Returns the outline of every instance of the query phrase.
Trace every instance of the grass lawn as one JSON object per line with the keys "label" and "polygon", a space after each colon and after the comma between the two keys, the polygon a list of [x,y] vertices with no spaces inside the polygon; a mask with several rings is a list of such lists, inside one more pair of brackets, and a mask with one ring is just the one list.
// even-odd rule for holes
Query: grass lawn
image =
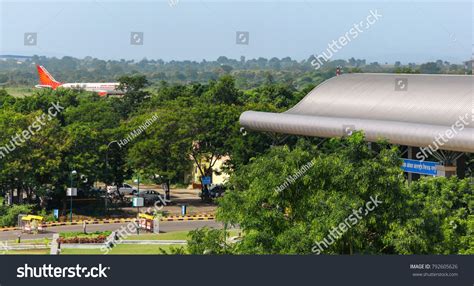
{"label": "grass lawn", "polygon": [[50,250],[49,248],[47,249],[40,249],[22,250],[12,250],[5,253],[7,255],[48,255],[50,254]]}
{"label": "grass lawn", "polygon": [[[162,233],[158,234],[154,234],[146,233],[147,234],[133,235],[129,236],[124,240],[187,240],[189,231],[176,231],[174,232]],[[228,233],[229,237],[233,236],[237,236],[239,232],[239,230],[235,230],[233,229],[228,231]]]}
{"label": "grass lawn", "polygon": [[109,231],[97,231],[95,232],[91,232],[84,234],[86,233],[80,232],[61,232],[59,235],[60,237],[65,238],[76,238],[74,237],[83,238],[92,238],[100,236],[100,235],[104,236],[108,236],[113,232]]}
{"label": "grass lawn", "polygon": [[[28,244],[41,245],[45,245],[51,242],[51,239],[47,238],[39,238],[37,239],[21,239],[21,244]],[[16,239],[14,240],[8,240],[7,243],[13,245],[18,244]]]}
{"label": "grass lawn", "polygon": [[5,87],[5,89],[7,92],[9,94],[15,97],[21,97],[28,96],[32,95],[33,91],[33,88],[26,86],[24,87]]}
{"label": "grass lawn", "polygon": [[174,232],[170,232],[166,233],[155,234],[145,233],[147,234],[133,235],[129,236],[124,240],[186,240],[187,238],[188,231],[178,231]]}
{"label": "grass lawn", "polygon": [[[160,249],[169,252],[172,247],[176,248],[187,247],[183,245],[131,245],[119,244],[112,249],[108,254],[117,255],[123,254],[124,255],[157,255],[162,254]],[[126,240],[187,240],[188,231],[177,231],[173,232],[156,234],[149,234],[133,235],[126,238]],[[99,249],[62,249],[61,255],[103,255],[104,253]],[[8,254],[15,255],[20,255],[49,254],[49,249],[36,249],[32,250],[27,250],[9,251]],[[22,242],[26,243],[27,242],[33,244],[42,244],[46,243],[44,239],[38,239],[36,240],[23,240]],[[238,235],[239,230],[229,230],[229,236],[234,236]],[[68,236],[75,235],[78,233],[68,233],[70,234],[63,233],[62,236]],[[14,243],[13,241],[8,243]]]}
{"label": "grass lawn", "polygon": [[[138,255],[142,254],[149,255],[163,254],[159,250],[161,249],[169,251],[171,247],[186,247],[182,245],[129,245],[119,244],[112,249],[108,254],[116,255],[123,254]],[[103,255],[104,253],[99,249],[63,249],[60,255]]]}

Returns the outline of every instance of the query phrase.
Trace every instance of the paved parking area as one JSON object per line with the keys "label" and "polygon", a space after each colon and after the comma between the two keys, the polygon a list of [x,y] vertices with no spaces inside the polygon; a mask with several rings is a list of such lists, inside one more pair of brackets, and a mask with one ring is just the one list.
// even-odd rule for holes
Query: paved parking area
{"label": "paved parking area", "polygon": [[[186,203],[187,206],[187,214],[195,214],[210,213],[214,213],[217,207],[215,203],[202,202],[199,196],[200,190],[196,189],[171,189],[170,196],[171,194],[171,204],[164,207],[163,210],[167,212],[171,215],[181,215],[181,206]],[[145,185],[140,187],[140,189],[152,189],[157,191],[164,196],[164,192],[159,186],[153,185]],[[127,207],[122,209],[132,212],[136,211],[136,209],[132,207]]]}

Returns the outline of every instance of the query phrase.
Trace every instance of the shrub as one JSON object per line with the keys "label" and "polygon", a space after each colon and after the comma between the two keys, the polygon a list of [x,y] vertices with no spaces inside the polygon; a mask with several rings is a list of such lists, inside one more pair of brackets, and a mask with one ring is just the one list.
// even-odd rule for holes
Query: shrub
{"label": "shrub", "polygon": [[60,233],[60,237],[58,240],[59,243],[66,243],[64,244],[73,243],[101,243],[105,242],[107,238],[111,233],[110,231],[102,231],[104,232],[96,231],[98,232],[89,233],[85,234],[81,232],[76,232]]}
{"label": "shrub", "polygon": [[0,226],[6,227],[7,226],[13,226],[17,225],[18,215],[21,214],[27,214],[31,212],[33,208],[33,205],[14,205],[12,206],[0,206]]}
{"label": "shrub", "polygon": [[86,237],[88,238],[102,236],[100,235],[108,237],[112,232],[110,231],[97,231],[84,234],[86,233],[80,232],[64,232],[60,233],[60,237],[63,238],[69,238],[82,237],[82,238]]}
{"label": "shrub", "polygon": [[102,235],[97,235],[99,236],[91,237],[79,237],[81,236],[71,237],[67,238],[61,237],[58,239],[58,243],[66,244],[71,243],[69,244],[76,243],[102,243],[106,241],[107,237],[108,236]]}
{"label": "shrub", "polygon": [[44,217],[44,221],[47,222],[52,222],[56,221],[56,218],[55,218],[53,213],[51,212],[52,211],[48,212],[47,211],[43,209],[37,214],[40,216]]}
{"label": "shrub", "polygon": [[188,246],[188,250],[190,254],[224,254],[231,253],[231,249],[226,243],[225,234],[225,230],[215,229],[209,229],[205,227],[204,228],[193,230],[189,232]]}

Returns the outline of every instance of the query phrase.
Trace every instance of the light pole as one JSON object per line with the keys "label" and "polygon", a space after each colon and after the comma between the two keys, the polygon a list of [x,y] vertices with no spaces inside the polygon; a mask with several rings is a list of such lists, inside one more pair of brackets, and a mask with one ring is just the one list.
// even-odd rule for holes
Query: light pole
{"label": "light pole", "polygon": [[[135,195],[138,199],[139,195],[140,189],[140,178],[138,174],[137,179],[134,180],[135,184],[136,182],[138,186],[137,188],[137,191]],[[139,205],[138,207],[138,214],[139,212]]]}
{"label": "light pole", "polygon": [[[139,186],[137,188],[136,199],[137,197],[136,201],[138,201],[140,189],[140,177],[141,176],[137,175],[137,179],[133,181]],[[139,204],[137,204],[137,215],[138,217],[140,213]],[[137,233],[139,236],[139,227],[137,227]]]}
{"label": "light pole", "polygon": [[73,170],[70,175],[70,207],[70,220],[72,223],[73,217],[72,209],[73,201],[73,174],[74,176],[78,173],[77,172],[76,170]]}
{"label": "light pole", "polygon": [[108,192],[107,188],[108,186],[107,182],[109,174],[108,154],[109,148],[112,143],[117,143],[117,141],[115,140],[109,143],[106,148],[105,163],[106,174],[105,183],[105,208],[106,214],[108,211]]}

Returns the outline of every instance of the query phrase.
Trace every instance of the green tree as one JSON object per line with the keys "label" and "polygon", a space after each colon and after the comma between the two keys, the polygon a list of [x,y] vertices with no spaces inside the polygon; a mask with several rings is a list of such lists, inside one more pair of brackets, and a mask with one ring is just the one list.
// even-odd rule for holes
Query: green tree
{"label": "green tree", "polygon": [[[185,145],[187,141],[183,141],[179,126],[180,122],[180,113],[168,108],[162,108],[150,113],[146,113],[133,118],[128,124],[135,128],[148,120],[152,120],[152,115],[157,118],[152,124],[131,143],[129,147],[127,161],[132,168],[137,171],[144,174],[156,183],[166,183],[169,191],[170,183],[178,181],[178,175],[182,175],[191,168],[189,160],[186,156],[187,145]],[[167,193],[166,199],[170,199]]]}
{"label": "green tree", "polygon": [[[236,252],[241,253],[267,254],[310,253],[316,242],[324,240],[333,228],[341,223],[356,210],[363,206],[373,198],[377,197],[384,202],[337,239],[323,253],[390,253],[390,249],[386,249],[383,239],[389,228],[389,223],[396,219],[403,208],[404,192],[398,151],[381,143],[379,152],[374,152],[367,147],[362,135],[358,133],[343,141],[333,140],[323,148],[319,149],[300,142],[293,150],[285,146],[271,148],[267,154],[256,158],[248,165],[236,171],[230,182],[231,189],[219,202],[218,216],[223,222],[240,226],[245,234],[243,240],[236,247]],[[310,163],[313,164],[300,177],[280,191],[275,191],[304,166]]]}
{"label": "green tree", "polygon": [[[150,176],[161,175],[155,179],[162,182],[176,181],[177,176],[184,173],[185,169],[189,170],[191,165],[195,164],[201,176],[213,176],[213,168],[218,160],[226,156],[231,156],[236,139],[242,136],[239,130],[238,119],[243,110],[241,106],[214,102],[208,97],[210,93],[205,92],[206,88],[196,84],[190,88],[174,90],[175,99],[157,103],[159,108],[154,107],[155,98],[153,98],[149,107],[142,114],[156,114],[158,118],[157,122],[153,124],[143,133],[131,147],[128,157],[133,167],[148,172]],[[135,120],[144,122],[146,116],[138,116]]]}
{"label": "green tree", "polygon": [[120,83],[118,89],[124,91],[125,93],[124,97],[120,101],[121,105],[120,106],[121,115],[126,118],[132,111],[136,109],[146,100],[150,97],[150,93],[143,89],[150,85],[148,81],[144,75],[134,75],[130,76],[122,76],[118,79]]}
{"label": "green tree", "polygon": [[[25,193],[26,200],[31,202],[34,195],[41,200],[47,191],[53,191],[61,179],[60,172],[62,161],[62,153],[65,147],[65,138],[58,120],[53,118],[50,120],[42,120],[42,125],[37,121],[44,113],[38,111],[25,115],[7,108],[0,116],[0,127],[2,130],[0,137],[1,154],[0,163],[0,183],[3,187],[3,189],[10,192],[15,189],[18,191],[18,197],[22,198]],[[16,144],[12,143],[13,137],[16,137]],[[24,136],[26,131],[27,137]]]}
{"label": "green tree", "polygon": [[441,72],[441,67],[435,62],[430,62],[420,65],[420,72],[424,74],[437,74]]}
{"label": "green tree", "polygon": [[120,115],[114,110],[113,101],[101,98],[97,98],[97,100],[81,100],[78,106],[70,108],[64,112],[66,127],[69,137],[69,146],[65,158],[68,163],[67,170],[75,169],[88,178],[87,182],[89,187],[95,180],[100,180],[108,184],[113,183],[121,184],[126,176],[123,166],[123,158],[126,152],[111,142],[125,137],[125,131],[121,127]]}
{"label": "green tree", "polygon": [[4,108],[13,105],[15,102],[16,101],[14,97],[10,95],[4,90],[0,90],[0,108]]}
{"label": "green tree", "polygon": [[473,213],[474,203],[474,192],[467,179],[463,180],[454,177],[450,178],[424,178],[411,184],[408,191],[407,205],[397,219],[390,224],[391,231],[387,236],[386,243],[393,246],[396,252],[402,254],[474,254],[474,217]]}
{"label": "green tree", "polygon": [[189,236],[189,241],[187,246],[187,250],[190,254],[199,255],[203,255],[230,254],[233,252],[232,245],[228,244],[226,240],[226,230],[213,229],[203,228],[190,231]]}
{"label": "green tree", "polygon": [[241,91],[238,90],[235,85],[235,80],[232,76],[228,75],[224,75],[216,83],[212,83],[208,91],[205,95],[209,102],[210,103],[214,103],[233,104],[238,103],[238,100],[241,95]]}
{"label": "green tree", "polygon": [[182,140],[187,147],[187,155],[196,165],[201,176],[212,176],[214,167],[217,161],[226,156],[230,156],[235,139],[241,136],[239,130],[238,119],[242,111],[241,107],[233,105],[221,104],[211,104],[198,100],[194,100],[191,108],[183,112],[180,122],[180,132],[184,135]]}

